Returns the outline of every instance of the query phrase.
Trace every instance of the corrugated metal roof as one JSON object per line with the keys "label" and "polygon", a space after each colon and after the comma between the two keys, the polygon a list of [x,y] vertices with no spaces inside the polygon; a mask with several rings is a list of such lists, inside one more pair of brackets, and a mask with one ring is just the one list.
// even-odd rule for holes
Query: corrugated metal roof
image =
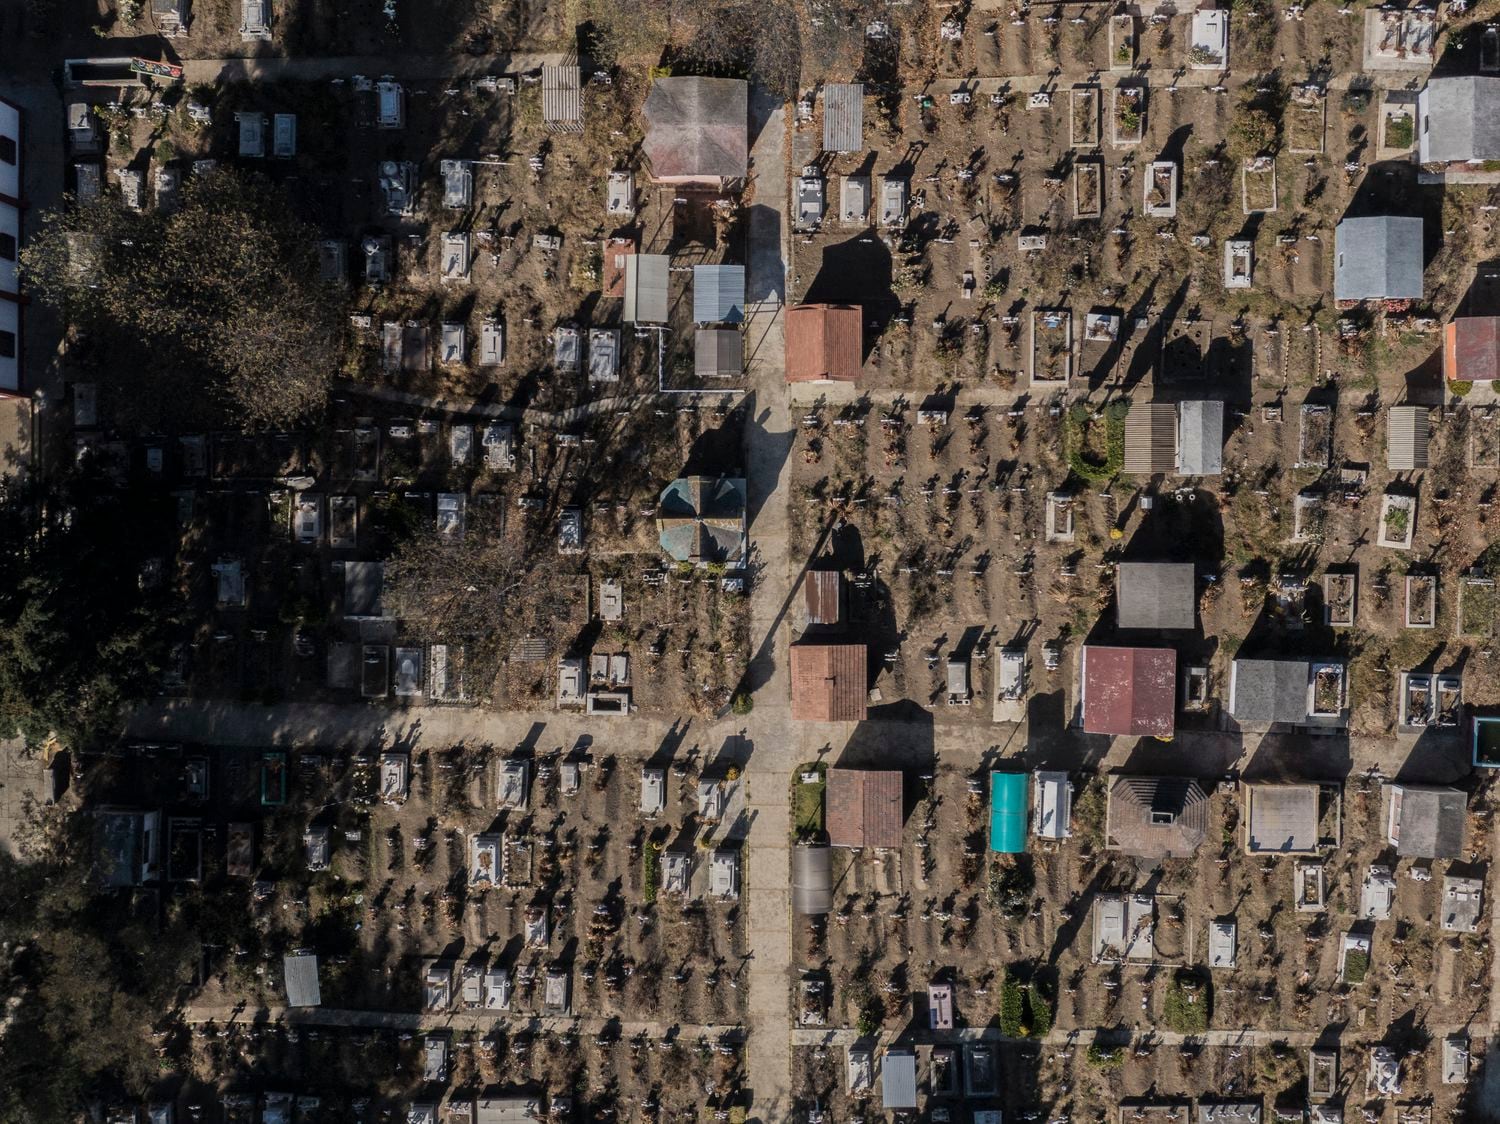
{"label": "corrugated metal roof", "polygon": [[740,331],[734,328],[698,328],[695,334],[695,348],[694,357],[695,375],[699,378],[734,378],[743,374],[743,343]]}
{"label": "corrugated metal roof", "polygon": [[839,623],[841,615],[841,572],[836,570],[814,570],[807,573],[804,583],[804,592],[808,625],[834,625]]}
{"label": "corrugated metal roof", "polygon": [[745,283],[745,267],[741,265],[695,265],[693,272],[693,297],[694,319],[696,323],[741,323],[744,319]]}
{"label": "corrugated metal roof", "polygon": [[1139,403],[1131,407],[1126,420],[1124,458],[1123,470],[1128,473],[1147,475],[1174,473],[1177,467],[1177,421],[1176,406],[1166,403]]}
{"label": "corrugated metal roof", "polygon": [[863,151],[862,129],[863,125],[863,85],[858,83],[834,83],[824,87],[824,118],[823,147],[825,151],[854,153]]}
{"label": "corrugated metal roof", "polygon": [[997,853],[1008,854],[1023,853],[1026,847],[1028,778],[1027,774],[991,772],[990,849]]}
{"label": "corrugated metal roof", "polygon": [[317,957],[311,953],[284,956],[284,975],[287,993],[288,1007],[315,1007],[321,1004]]}
{"label": "corrugated metal roof", "polygon": [[685,76],[656,79],[641,111],[647,127],[643,147],[655,179],[678,181],[705,181],[743,178],[747,171],[748,145],[748,83],[742,80]]}
{"label": "corrugated metal roof", "polygon": [[882,1102],[885,1109],[905,1109],[917,1107],[917,1077],[915,1056],[910,1050],[887,1050],[882,1065]]}
{"label": "corrugated metal roof", "polygon": [[831,848],[823,845],[799,845],[793,850],[792,873],[792,898],[794,911],[799,915],[812,916],[827,914],[832,908]]}
{"label": "corrugated metal roof", "polygon": [[637,254],[625,258],[625,293],[623,318],[626,322],[666,323],[669,311],[669,259],[667,255]]}
{"label": "corrugated metal roof", "polygon": [[1179,403],[1179,473],[1183,475],[1219,475],[1222,471],[1222,458],[1224,405],[1221,401],[1190,400]]}
{"label": "corrugated metal roof", "polygon": [[1387,465],[1390,470],[1408,470],[1427,467],[1429,463],[1430,420],[1428,411],[1425,407],[1413,406],[1394,406],[1388,410],[1387,444]]}
{"label": "corrugated metal roof", "polygon": [[551,131],[582,132],[581,113],[581,75],[579,66],[550,66],[544,64],[542,68],[542,98],[544,122]]}

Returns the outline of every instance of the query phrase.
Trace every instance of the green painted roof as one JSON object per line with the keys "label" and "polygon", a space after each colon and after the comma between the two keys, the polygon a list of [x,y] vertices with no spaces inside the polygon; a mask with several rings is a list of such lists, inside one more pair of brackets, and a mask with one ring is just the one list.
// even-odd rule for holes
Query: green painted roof
{"label": "green painted roof", "polygon": [[1012,854],[1025,852],[1027,825],[1028,774],[991,772],[991,802],[990,847],[993,852]]}

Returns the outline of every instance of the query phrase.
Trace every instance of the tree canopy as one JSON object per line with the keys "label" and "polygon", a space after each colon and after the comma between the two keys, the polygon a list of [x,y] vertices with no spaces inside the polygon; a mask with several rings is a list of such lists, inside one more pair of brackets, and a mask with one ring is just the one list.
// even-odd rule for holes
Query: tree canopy
{"label": "tree canopy", "polygon": [[175,208],[132,212],[115,196],[106,196],[48,216],[22,255],[22,267],[32,291],[63,314],[74,334],[73,356],[95,375],[117,421],[137,426],[208,425],[253,429],[290,425],[323,407],[340,358],[343,300],[317,277],[317,234],[294,217],[281,190],[264,179],[225,167],[187,177]]}

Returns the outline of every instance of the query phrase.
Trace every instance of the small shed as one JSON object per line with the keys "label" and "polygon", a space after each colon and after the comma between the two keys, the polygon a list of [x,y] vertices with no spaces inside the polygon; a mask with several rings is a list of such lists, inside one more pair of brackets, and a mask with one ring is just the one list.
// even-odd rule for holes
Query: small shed
{"label": "small shed", "polygon": [[820,844],[799,844],[792,852],[792,901],[794,912],[802,916],[821,916],[830,912],[832,903],[831,847]]}
{"label": "small shed", "polygon": [[1117,566],[1116,575],[1118,628],[1134,630],[1189,630],[1195,628],[1197,603],[1194,565],[1190,563],[1150,562],[1122,562]]}
{"label": "small shed", "polygon": [[1120,775],[1113,778],[1108,792],[1105,847],[1134,856],[1155,859],[1190,857],[1204,840],[1207,829],[1208,799],[1197,782],[1189,778]]}
{"label": "small shed", "polygon": [[804,594],[807,625],[836,625],[840,623],[843,585],[841,572],[837,570],[810,570],[804,578]]}
{"label": "small shed", "polygon": [[1185,400],[1178,405],[1178,473],[1187,476],[1218,476],[1222,471],[1223,432],[1224,428],[1224,402],[1215,400]]}
{"label": "small shed", "polygon": [[824,87],[823,150],[837,153],[858,153],[863,151],[863,108],[864,88],[862,83],[830,83]]}
{"label": "small shed", "polygon": [[989,843],[991,851],[1003,854],[1016,854],[1025,852],[1027,831],[1028,777],[1023,773],[1010,773],[992,772],[990,776],[991,793]]}
{"label": "small shed", "polygon": [[1493,381],[1500,377],[1500,316],[1468,316],[1455,318],[1446,325],[1444,335],[1444,372],[1446,380],[1472,382]]}
{"label": "small shed", "polygon": [[916,1054],[908,1049],[888,1049],[884,1056],[881,1075],[882,1095],[882,1105],[885,1109],[912,1110],[918,1108]]}
{"label": "small shed", "polygon": [[701,324],[738,324],[745,320],[745,267],[741,265],[700,265],[693,267],[693,305],[695,322]]}
{"label": "small shed", "polygon": [[903,794],[903,773],[895,770],[869,770],[834,768],[827,771],[825,793],[825,822],[830,845],[836,847],[900,850],[904,819]]}
{"label": "small shed", "polygon": [[713,186],[727,179],[742,179],[746,175],[748,162],[748,83],[737,79],[685,76],[656,78],[641,110],[646,126],[643,148],[655,179],[673,183],[699,183]]}
{"label": "small shed", "polygon": [[555,132],[582,132],[581,69],[576,65],[555,66],[544,64],[542,68],[542,94],[543,120],[548,130]]}
{"label": "small shed", "polygon": [[868,675],[866,646],[862,643],[812,643],[804,641],[790,646],[791,715],[797,721],[863,721],[867,714]]}
{"label": "small shed", "polygon": [[1175,729],[1176,686],[1176,653],[1174,649],[1134,648],[1085,645],[1081,659],[1081,706],[1083,730],[1088,733],[1116,735],[1170,737]]}
{"label": "small shed", "polygon": [[1386,788],[1386,836],[1399,856],[1432,859],[1461,857],[1467,816],[1467,796],[1462,790],[1448,787],[1387,783]]}
{"label": "small shed", "polygon": [[739,378],[743,373],[743,341],[741,333],[737,328],[700,328],[695,330],[694,345],[694,364],[695,376],[700,379]]}
{"label": "small shed", "polygon": [[1316,784],[1272,783],[1246,783],[1245,790],[1246,852],[1252,854],[1277,854],[1308,855],[1317,853],[1320,838],[1319,825],[1320,787]]}
{"label": "small shed", "polygon": [[1393,471],[1403,471],[1426,468],[1429,464],[1430,416],[1426,407],[1406,405],[1390,407],[1387,416],[1387,468]]}
{"label": "small shed", "polygon": [[667,255],[649,254],[636,254],[625,257],[625,290],[623,318],[626,323],[665,323],[669,317],[669,273],[670,259]]}
{"label": "small shed", "polygon": [[1175,473],[1178,465],[1178,422],[1176,405],[1168,403],[1139,402],[1131,407],[1126,419],[1123,470],[1128,473],[1148,476]]}
{"label": "small shed", "polygon": [[1335,229],[1335,300],[1341,301],[1421,299],[1423,295],[1423,220],[1419,217],[1389,216],[1345,218]]}
{"label": "small shed", "polygon": [[863,313],[857,305],[806,304],[791,308],[785,316],[785,366],[787,382],[841,381],[854,382],[859,378],[863,357]]}
{"label": "small shed", "polygon": [[294,1008],[320,1006],[321,1000],[318,959],[316,955],[306,950],[285,955],[283,963],[284,978],[287,992],[287,1005]]}

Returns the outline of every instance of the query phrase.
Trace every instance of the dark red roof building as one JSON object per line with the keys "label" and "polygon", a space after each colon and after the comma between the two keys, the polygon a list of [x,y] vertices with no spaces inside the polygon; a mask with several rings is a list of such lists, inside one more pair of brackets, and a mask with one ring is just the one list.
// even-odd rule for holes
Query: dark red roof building
{"label": "dark red roof building", "polygon": [[825,794],[825,822],[830,845],[853,848],[869,847],[895,850],[901,847],[903,822],[903,774],[899,771],[842,769],[835,768],[828,770]]}
{"label": "dark red roof building", "polygon": [[1175,728],[1176,672],[1176,651],[1169,649],[1085,646],[1082,653],[1081,678],[1081,705],[1084,732],[1112,735],[1170,737]]}

